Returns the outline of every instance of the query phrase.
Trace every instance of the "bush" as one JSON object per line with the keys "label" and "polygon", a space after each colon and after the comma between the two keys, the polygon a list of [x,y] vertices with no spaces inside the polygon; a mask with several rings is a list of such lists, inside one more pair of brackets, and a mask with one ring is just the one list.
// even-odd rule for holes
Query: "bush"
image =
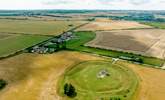
{"label": "bush", "polygon": [[7,82],[1,79],[0,80],[0,90],[4,88],[7,84]]}
{"label": "bush", "polygon": [[71,24],[67,26],[72,27],[75,25]]}
{"label": "bush", "polygon": [[64,86],[64,94],[68,96],[69,97],[75,97],[77,94],[74,87],[70,84],[67,84],[67,82]]}

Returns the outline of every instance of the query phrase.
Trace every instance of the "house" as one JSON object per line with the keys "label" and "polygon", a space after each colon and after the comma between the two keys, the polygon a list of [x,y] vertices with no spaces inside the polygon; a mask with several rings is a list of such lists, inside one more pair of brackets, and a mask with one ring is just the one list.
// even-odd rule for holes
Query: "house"
{"label": "house", "polygon": [[67,41],[68,41],[73,37],[72,32],[67,32],[63,34],[58,38],[56,37],[52,39],[41,45],[38,45],[31,48],[30,51],[32,53],[38,53],[43,54],[48,53],[52,53],[58,50],[59,50],[60,46],[58,45],[62,45],[63,47],[64,42]]}
{"label": "house", "polygon": [[42,46],[43,47],[36,46],[32,48],[31,52],[34,53],[38,53],[42,54],[47,53],[48,49],[49,48],[46,48]]}

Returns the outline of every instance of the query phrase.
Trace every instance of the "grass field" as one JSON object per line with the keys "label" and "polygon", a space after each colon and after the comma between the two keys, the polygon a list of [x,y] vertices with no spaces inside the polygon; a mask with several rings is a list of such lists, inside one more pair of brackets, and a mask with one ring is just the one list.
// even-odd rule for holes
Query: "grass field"
{"label": "grass field", "polygon": [[87,44],[88,46],[102,48],[106,49],[122,51],[136,53],[134,54],[138,54],[155,57],[163,59],[165,58],[164,52],[165,44],[165,30],[159,29],[141,29],[139,30],[122,30],[108,31],[104,31],[96,32],[97,35],[95,39]]}
{"label": "grass field", "polygon": [[4,19],[0,19],[0,33],[19,33],[32,34],[36,34],[53,35],[58,35],[66,31],[82,24],[86,22],[78,21],[43,21],[39,20],[41,21],[33,20],[12,20]]}
{"label": "grass field", "polygon": [[146,57],[134,54],[123,52],[116,51],[110,50],[101,49],[97,48],[88,47],[84,46],[84,44],[92,40],[96,37],[96,34],[93,32],[75,32],[74,34],[78,37],[67,42],[67,49],[79,51],[87,52],[101,55],[106,56],[118,58],[120,56],[124,56],[131,57],[133,56],[138,57],[142,59],[144,64],[152,65],[152,67],[157,67],[155,66],[159,67],[163,65],[164,61],[164,60],[156,58],[150,57]]}
{"label": "grass field", "polygon": [[165,23],[163,22],[143,22],[143,24],[152,26],[152,27],[161,29],[165,29]]}
{"label": "grass field", "polygon": [[[138,86],[138,80],[136,75],[129,69],[123,66],[118,65],[116,64],[112,64],[112,62],[102,61],[87,61],[89,62],[84,62],[77,65],[72,68],[73,69],[67,70],[67,71],[64,75],[64,77],[60,84],[61,91],[60,91],[63,96],[63,87],[65,83],[71,83],[75,88],[77,92],[77,96],[73,99],[84,100],[97,100],[101,99],[105,100],[117,98],[121,100],[132,100],[132,98]],[[102,79],[98,78],[97,74],[102,70],[104,70],[106,69],[110,75],[103,78]],[[80,80],[81,78],[81,82]]]}
{"label": "grass field", "polygon": [[15,54],[14,53],[24,49],[33,45],[41,42],[50,38],[50,37],[45,36],[29,35],[15,35],[11,34],[5,37],[0,35],[0,46],[1,46],[0,50],[0,54],[1,58],[3,56],[7,56],[11,54]]}

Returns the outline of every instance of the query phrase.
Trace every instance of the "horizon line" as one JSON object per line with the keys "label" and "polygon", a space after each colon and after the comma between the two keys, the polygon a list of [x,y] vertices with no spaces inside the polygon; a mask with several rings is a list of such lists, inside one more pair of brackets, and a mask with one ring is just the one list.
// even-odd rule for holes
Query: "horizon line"
{"label": "horizon line", "polygon": [[35,11],[33,10],[69,10],[67,11],[72,10],[78,10],[76,11],[80,10],[93,11],[99,10],[100,11],[165,11],[164,9],[160,10],[162,9],[150,9],[152,10],[148,9],[0,9],[0,11],[6,11],[4,10],[8,11],[6,10],[10,11],[14,11],[12,10],[18,11],[22,11],[20,10],[26,11],[31,10]]}

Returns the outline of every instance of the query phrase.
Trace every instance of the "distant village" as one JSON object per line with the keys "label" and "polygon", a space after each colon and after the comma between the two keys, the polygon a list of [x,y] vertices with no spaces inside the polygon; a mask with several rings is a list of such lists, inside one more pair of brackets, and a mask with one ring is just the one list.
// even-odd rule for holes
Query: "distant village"
{"label": "distant village", "polygon": [[31,53],[36,53],[43,54],[52,53],[62,49],[65,49],[66,47],[66,42],[73,38],[75,38],[75,36],[71,33],[73,32],[68,32],[64,33],[58,37],[53,38],[48,41],[45,42],[41,44],[34,46],[30,48],[28,48],[28,52]]}

